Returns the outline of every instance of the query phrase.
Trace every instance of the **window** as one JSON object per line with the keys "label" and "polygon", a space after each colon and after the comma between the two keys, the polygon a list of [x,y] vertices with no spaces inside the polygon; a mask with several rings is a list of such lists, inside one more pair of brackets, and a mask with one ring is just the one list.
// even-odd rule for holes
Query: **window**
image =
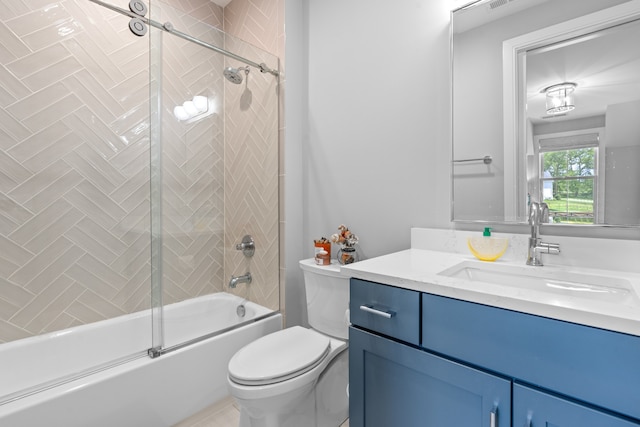
{"label": "window", "polygon": [[598,167],[599,133],[586,133],[538,140],[540,172],[540,199],[548,204],[550,216],[554,223],[578,224],[593,224],[597,222],[598,202]]}

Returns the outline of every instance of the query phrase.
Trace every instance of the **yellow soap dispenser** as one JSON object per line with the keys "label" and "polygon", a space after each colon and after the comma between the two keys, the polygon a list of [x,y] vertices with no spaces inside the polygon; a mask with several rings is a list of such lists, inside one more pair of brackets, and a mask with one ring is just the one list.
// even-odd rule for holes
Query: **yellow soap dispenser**
{"label": "yellow soap dispenser", "polygon": [[506,252],[508,245],[508,238],[491,237],[491,227],[485,227],[483,233],[482,237],[478,236],[470,237],[467,240],[468,246],[472,254],[477,258],[483,261],[494,261],[501,257]]}

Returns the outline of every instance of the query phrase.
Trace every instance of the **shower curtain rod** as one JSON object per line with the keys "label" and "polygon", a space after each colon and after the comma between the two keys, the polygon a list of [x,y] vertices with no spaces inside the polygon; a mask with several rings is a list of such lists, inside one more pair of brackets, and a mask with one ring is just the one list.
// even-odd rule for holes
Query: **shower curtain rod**
{"label": "shower curtain rod", "polygon": [[279,71],[270,68],[264,63],[257,63],[211,44],[205,42],[180,31],[174,29],[173,25],[169,22],[162,24],[158,22],[139,15],[130,11],[104,2],[100,0],[88,0],[94,3],[124,15],[132,18],[136,18],[142,20],[146,24],[162,30],[188,41],[192,42],[201,46],[242,62],[258,69],[264,73],[269,73],[275,76],[279,76]]}

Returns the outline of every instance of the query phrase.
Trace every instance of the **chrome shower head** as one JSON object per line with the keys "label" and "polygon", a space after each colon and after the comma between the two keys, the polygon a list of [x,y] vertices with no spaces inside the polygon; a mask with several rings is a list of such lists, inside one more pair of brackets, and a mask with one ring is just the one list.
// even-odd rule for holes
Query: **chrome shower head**
{"label": "chrome shower head", "polygon": [[239,84],[243,81],[243,77],[240,73],[240,71],[244,71],[247,76],[249,72],[249,66],[245,67],[236,68],[230,67],[226,67],[223,72],[224,77],[231,82],[235,84]]}

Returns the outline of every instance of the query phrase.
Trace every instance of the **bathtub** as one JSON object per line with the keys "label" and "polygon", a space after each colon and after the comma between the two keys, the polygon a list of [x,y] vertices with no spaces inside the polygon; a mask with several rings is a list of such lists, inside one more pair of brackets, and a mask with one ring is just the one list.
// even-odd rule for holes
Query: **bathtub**
{"label": "bathtub", "polygon": [[[117,426],[146,427],[170,426],[227,396],[226,379],[228,361],[238,349],[261,336],[282,329],[282,319],[280,314],[227,293],[219,293],[168,305],[164,309],[165,347],[188,341],[214,330],[220,331],[206,339],[153,358],[146,355],[146,349],[151,347],[151,317],[150,310],[0,345],[0,426],[109,427]],[[237,307],[242,304],[246,310],[243,318],[237,314]]]}

